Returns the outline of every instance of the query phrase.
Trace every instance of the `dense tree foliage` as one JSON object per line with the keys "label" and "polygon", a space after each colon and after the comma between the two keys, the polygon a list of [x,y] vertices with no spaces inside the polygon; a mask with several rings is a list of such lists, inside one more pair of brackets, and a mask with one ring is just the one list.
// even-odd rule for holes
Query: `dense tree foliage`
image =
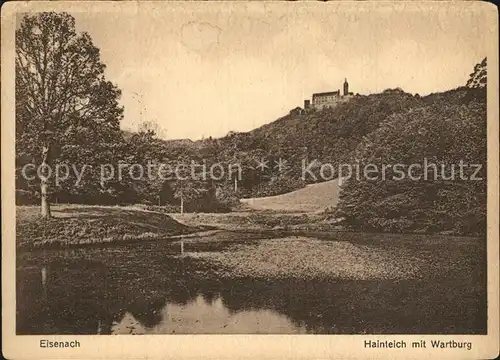
{"label": "dense tree foliage", "polygon": [[[387,170],[385,179],[371,177],[349,178],[342,188],[339,204],[335,215],[345,219],[345,223],[356,228],[368,230],[399,231],[421,231],[425,232],[444,231],[459,234],[484,234],[486,230],[486,138],[486,96],[485,81],[481,81],[482,86],[478,86],[476,81],[469,81],[467,87],[429,96],[420,107],[412,108],[403,113],[393,115],[384,120],[380,127],[366,137],[358,146],[351,161],[352,165],[363,168],[369,164],[374,165],[380,170],[383,165],[405,164],[406,173],[404,177],[393,168]],[[485,69],[477,65],[470,79],[477,79],[479,73],[485,73]],[[420,164],[414,166],[411,179],[406,169],[412,164]]]}
{"label": "dense tree foliage", "polygon": [[[50,217],[49,197],[52,193],[48,168],[52,168],[61,160],[75,165],[94,164],[103,158],[108,159],[113,158],[121,136],[119,125],[123,110],[117,103],[121,92],[103,76],[105,67],[100,61],[99,50],[94,46],[88,33],[76,33],[74,18],[66,13],[48,12],[24,16],[16,33],[16,150],[17,157],[16,166],[20,168],[30,162],[45,169],[43,175],[30,182],[23,182],[25,192],[40,185],[41,212],[43,217]],[[68,176],[67,183],[71,183],[71,191],[64,183],[56,184],[61,192],[78,192],[84,188],[85,192],[94,191],[96,196],[102,189],[97,188],[90,173],[74,188],[74,176]]]}

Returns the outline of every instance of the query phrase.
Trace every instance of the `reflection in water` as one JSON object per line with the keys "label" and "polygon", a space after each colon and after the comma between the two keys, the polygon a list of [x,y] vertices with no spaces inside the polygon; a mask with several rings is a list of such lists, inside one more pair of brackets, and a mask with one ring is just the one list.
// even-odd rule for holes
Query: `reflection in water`
{"label": "reflection in water", "polygon": [[161,319],[159,323],[149,327],[137,320],[132,313],[126,312],[120,321],[112,324],[111,334],[175,334],[202,333],[211,334],[226,333],[231,334],[240,333],[285,334],[302,333],[306,332],[304,327],[296,326],[285,316],[276,313],[270,310],[246,310],[239,312],[231,312],[224,304],[221,297],[209,301],[199,294],[194,300],[184,305],[180,305],[173,303],[167,303],[161,311]]}
{"label": "reflection in water", "polygon": [[[183,240],[179,242],[153,242],[114,247],[19,253],[17,257],[16,325],[18,334],[138,334],[205,333],[338,333],[350,334],[373,333],[445,333],[484,332],[486,313],[484,303],[472,299],[465,304],[450,300],[449,286],[436,286],[438,280],[433,281],[431,294],[428,283],[416,281],[395,283],[388,281],[360,281],[341,279],[308,280],[290,279],[220,278],[217,268],[194,257],[182,256],[182,252],[218,251],[232,242],[244,240],[248,243],[262,237],[262,234],[218,233],[215,239],[204,239],[198,243]],[[453,290],[458,294],[467,293],[468,284],[455,283]]]}
{"label": "reflection in water", "polygon": [[[17,287],[17,334],[119,334],[164,333],[298,333],[306,331],[304,326],[299,325],[284,312],[274,309],[272,305],[261,306],[256,303],[256,293],[252,294],[254,285],[252,280],[220,281],[212,268],[184,255],[185,242],[182,238],[180,242],[168,243],[147,243],[103,249],[98,248],[22,253],[18,256]],[[189,251],[213,251],[225,245],[206,242],[199,245],[189,244]],[[230,243],[235,240],[229,235],[226,240]]]}

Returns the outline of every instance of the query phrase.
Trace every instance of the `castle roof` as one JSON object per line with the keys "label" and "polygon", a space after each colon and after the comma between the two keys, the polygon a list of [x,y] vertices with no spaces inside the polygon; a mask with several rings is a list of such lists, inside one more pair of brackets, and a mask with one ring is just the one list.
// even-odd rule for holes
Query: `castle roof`
{"label": "castle roof", "polygon": [[336,90],[338,91],[329,92],[315,93],[313,94],[313,98],[317,97],[318,96],[323,96],[338,95],[340,94],[340,90]]}

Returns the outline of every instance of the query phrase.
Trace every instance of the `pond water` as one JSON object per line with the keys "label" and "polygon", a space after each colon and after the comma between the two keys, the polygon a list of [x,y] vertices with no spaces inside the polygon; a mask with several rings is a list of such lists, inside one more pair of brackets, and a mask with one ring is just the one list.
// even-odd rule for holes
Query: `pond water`
{"label": "pond water", "polygon": [[[17,334],[183,334],[200,333],[211,334],[226,333],[269,334],[340,333],[481,333],[485,331],[485,313],[480,312],[486,299],[465,297],[467,303],[456,302],[445,289],[440,290],[426,282],[359,281],[334,279],[324,280],[231,278],[221,276],[218,267],[196,257],[182,255],[179,241],[157,241],[103,248],[89,248],[22,252],[17,255]],[[182,250],[191,253],[222,250],[236,242],[253,243],[266,236],[261,234],[227,232],[194,241],[184,241]]]}

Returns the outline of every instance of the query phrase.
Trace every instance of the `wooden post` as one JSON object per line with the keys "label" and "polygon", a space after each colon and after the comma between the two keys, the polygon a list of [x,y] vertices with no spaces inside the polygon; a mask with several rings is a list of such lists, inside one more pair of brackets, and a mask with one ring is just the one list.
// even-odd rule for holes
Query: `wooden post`
{"label": "wooden post", "polygon": [[184,211],[183,206],[184,208],[184,204],[183,193],[181,189],[181,201],[180,208],[180,212],[182,215]]}
{"label": "wooden post", "polygon": [[181,243],[180,241],[181,249],[181,254],[184,254],[184,243],[182,237],[181,239]]}

